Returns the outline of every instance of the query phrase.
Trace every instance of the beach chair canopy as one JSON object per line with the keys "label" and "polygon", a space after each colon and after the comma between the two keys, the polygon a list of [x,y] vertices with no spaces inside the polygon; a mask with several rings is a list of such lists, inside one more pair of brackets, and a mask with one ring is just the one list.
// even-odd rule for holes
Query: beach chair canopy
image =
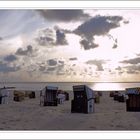
{"label": "beach chair canopy", "polygon": [[58,90],[58,87],[50,86],[46,86],[46,89],[49,90]]}
{"label": "beach chair canopy", "polygon": [[77,86],[73,86],[74,95],[75,94],[77,94],[77,92],[80,92],[84,94],[85,96],[86,94],[87,99],[89,99],[94,98],[94,94],[93,90],[88,87],[89,86],[83,85],[75,85]]}
{"label": "beach chair canopy", "polygon": [[126,90],[126,94],[138,94],[136,95],[140,94],[140,87],[137,87],[133,88],[127,88]]}

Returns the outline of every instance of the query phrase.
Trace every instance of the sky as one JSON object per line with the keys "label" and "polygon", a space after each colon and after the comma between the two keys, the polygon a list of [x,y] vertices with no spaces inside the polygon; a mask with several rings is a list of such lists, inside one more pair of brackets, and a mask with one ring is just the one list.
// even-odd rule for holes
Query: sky
{"label": "sky", "polygon": [[140,41],[139,37],[140,31],[140,10],[115,10],[81,9],[42,9],[38,10],[32,9],[1,9],[0,14],[0,81],[7,82],[133,82],[140,82]]}

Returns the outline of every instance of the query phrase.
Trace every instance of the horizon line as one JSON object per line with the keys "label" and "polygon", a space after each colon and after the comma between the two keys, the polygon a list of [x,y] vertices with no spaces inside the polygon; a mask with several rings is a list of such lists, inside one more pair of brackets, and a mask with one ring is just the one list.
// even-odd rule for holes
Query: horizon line
{"label": "horizon line", "polygon": [[44,81],[46,82],[42,81],[33,82],[35,81],[31,82],[33,81],[18,81],[12,82],[8,82],[4,81],[6,82],[0,82],[0,84],[9,83],[140,83],[140,81],[128,81],[126,82],[122,81],[118,81],[114,82],[116,81],[110,82],[104,82],[106,81],[101,82],[97,81],[99,82],[88,81],[90,82],[84,81]]}

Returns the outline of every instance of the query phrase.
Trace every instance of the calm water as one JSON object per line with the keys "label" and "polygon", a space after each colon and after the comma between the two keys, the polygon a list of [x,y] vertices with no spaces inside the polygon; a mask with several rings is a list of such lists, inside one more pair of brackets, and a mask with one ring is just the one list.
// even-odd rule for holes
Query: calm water
{"label": "calm water", "polygon": [[7,86],[17,87],[16,88],[16,89],[25,90],[34,90],[38,91],[44,88],[46,85],[50,85],[59,87],[59,89],[68,90],[72,90],[72,86],[74,85],[78,85],[85,84],[92,88],[94,90],[106,91],[113,90],[125,90],[125,88],[134,87],[140,87],[140,83],[78,83],[74,82],[76,83],[69,82],[65,83],[67,82],[51,83],[41,82],[38,82],[34,83],[0,83],[0,87]]}

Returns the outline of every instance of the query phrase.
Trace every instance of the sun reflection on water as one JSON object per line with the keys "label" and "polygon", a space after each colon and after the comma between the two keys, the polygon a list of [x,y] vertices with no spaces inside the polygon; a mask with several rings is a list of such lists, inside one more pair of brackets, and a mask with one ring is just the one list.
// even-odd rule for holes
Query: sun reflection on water
{"label": "sun reflection on water", "polygon": [[110,91],[113,90],[111,91],[116,90],[124,90],[124,89],[121,85],[120,83],[94,83],[92,86],[92,88],[95,90],[106,91]]}

